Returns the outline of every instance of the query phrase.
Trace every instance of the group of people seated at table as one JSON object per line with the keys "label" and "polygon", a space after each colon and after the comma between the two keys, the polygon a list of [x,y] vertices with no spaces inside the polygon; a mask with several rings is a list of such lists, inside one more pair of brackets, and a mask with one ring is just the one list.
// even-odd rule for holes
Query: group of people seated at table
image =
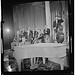
{"label": "group of people seated at table", "polygon": [[[11,42],[11,46],[12,50],[14,46],[19,46],[31,44],[42,43],[50,43],[51,39],[49,38],[51,37],[50,34],[50,29],[46,24],[45,27],[42,31],[42,29],[38,29],[38,27],[36,27],[34,31],[29,28],[28,28],[27,32],[25,29],[22,29],[18,31],[17,32],[16,36],[14,38],[12,44]],[[62,27],[61,22],[59,23],[58,21],[59,24],[56,25],[54,22],[53,27],[54,28],[56,28],[54,30],[56,34],[56,42],[58,43],[62,43],[64,40],[63,25]],[[56,33],[56,31],[57,31],[57,32]]]}
{"label": "group of people seated at table", "polygon": [[[17,35],[14,37],[13,42],[16,43],[14,44],[18,46],[26,44],[31,44],[42,43],[46,43],[50,42],[50,30],[47,26],[46,24],[44,31],[43,29],[43,31],[40,29],[37,28],[37,26],[33,32],[29,27],[27,31],[24,30],[26,29],[24,29],[17,31]],[[11,44],[12,44],[12,43],[11,42]]]}
{"label": "group of people seated at table", "polygon": [[[14,46],[19,46],[31,44],[44,43],[50,43],[50,36],[51,38],[50,33],[50,28],[47,27],[47,25],[45,25],[45,29],[43,30],[39,29],[36,27],[34,31],[29,28],[28,29],[27,31],[24,29],[17,31],[17,34],[14,38],[13,42],[11,44],[11,49],[15,50],[14,49]],[[56,42],[58,43],[62,43],[64,39],[63,36],[64,38],[64,34],[62,34],[62,30],[61,29],[63,28],[58,28],[60,29],[57,33],[57,37],[56,37],[58,41]],[[34,61],[34,62],[37,61],[37,63],[39,58],[37,57],[33,57],[35,58],[31,58],[31,61],[35,60]],[[43,58],[43,63],[45,60],[45,58]],[[59,32],[60,32],[60,33],[59,34]],[[32,66],[31,67],[32,69]]]}

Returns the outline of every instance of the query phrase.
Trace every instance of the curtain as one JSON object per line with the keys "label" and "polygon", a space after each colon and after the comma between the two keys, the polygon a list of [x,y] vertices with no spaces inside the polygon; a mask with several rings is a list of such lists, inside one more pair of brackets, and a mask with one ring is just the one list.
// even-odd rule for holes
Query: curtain
{"label": "curtain", "polygon": [[44,2],[36,2],[34,3],[35,2],[31,3],[24,4],[14,5],[13,8],[13,19],[14,23],[15,35],[17,31],[23,28],[25,28],[26,32],[28,28],[29,26],[31,30],[32,28],[33,32],[36,26],[38,26],[36,27],[43,30],[45,25],[45,6]]}

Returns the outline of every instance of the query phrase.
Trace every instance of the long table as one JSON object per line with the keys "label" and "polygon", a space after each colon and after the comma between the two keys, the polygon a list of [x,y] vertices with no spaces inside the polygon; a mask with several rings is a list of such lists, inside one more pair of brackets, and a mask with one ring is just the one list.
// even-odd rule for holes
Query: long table
{"label": "long table", "polygon": [[[64,60],[60,58],[62,58],[66,56],[66,44],[62,44],[52,43],[39,43],[37,44],[26,45],[20,46],[15,46],[14,49],[14,56],[16,59],[18,63],[19,71],[21,71],[21,59],[29,58],[33,59],[31,58],[37,57],[41,57],[46,58],[44,57],[48,58],[53,61],[60,64],[61,66],[61,70],[63,70],[64,62]],[[44,61],[44,60],[43,59],[43,61]],[[31,62],[32,64],[32,61]]]}

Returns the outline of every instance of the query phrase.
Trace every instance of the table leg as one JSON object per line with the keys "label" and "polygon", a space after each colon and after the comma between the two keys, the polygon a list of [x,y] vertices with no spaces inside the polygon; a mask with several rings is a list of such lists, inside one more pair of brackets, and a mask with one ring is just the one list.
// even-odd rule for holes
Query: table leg
{"label": "table leg", "polygon": [[64,63],[61,59],[62,62],[60,62],[61,70],[64,70]]}
{"label": "table leg", "polygon": [[34,65],[36,61],[36,57],[34,57]]}
{"label": "table leg", "polygon": [[60,64],[61,68],[62,71],[64,68],[64,63],[62,59],[58,58],[48,58],[48,60],[55,62]]}
{"label": "table leg", "polygon": [[61,68],[61,70],[64,70],[64,65],[62,64],[60,64]]}
{"label": "table leg", "polygon": [[33,58],[31,58],[31,67],[33,64]]}
{"label": "table leg", "polygon": [[18,64],[18,68],[20,72],[21,70],[21,60],[17,60]]}
{"label": "table leg", "polygon": [[43,62],[45,65],[45,58],[43,56]]}
{"label": "table leg", "polygon": [[36,57],[36,63],[38,63],[39,57]]}

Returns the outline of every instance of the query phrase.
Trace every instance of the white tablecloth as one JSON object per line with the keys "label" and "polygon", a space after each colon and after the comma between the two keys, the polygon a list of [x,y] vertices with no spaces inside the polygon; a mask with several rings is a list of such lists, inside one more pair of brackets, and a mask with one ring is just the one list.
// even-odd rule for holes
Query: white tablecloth
{"label": "white tablecloth", "polygon": [[20,46],[15,46],[14,49],[14,55],[15,57],[18,61],[19,63],[20,59],[28,58],[37,57],[43,57],[54,58],[58,57],[59,58],[66,56],[66,45],[64,44],[50,43],[39,43],[37,44],[26,45]]}
{"label": "white tablecloth", "polygon": [[59,44],[45,43],[41,43],[39,44],[27,45],[21,46],[17,46],[14,48],[15,52],[15,56],[19,58],[25,58],[38,57],[53,57],[51,58],[56,57],[62,57],[66,55],[66,45],[64,44]]}

